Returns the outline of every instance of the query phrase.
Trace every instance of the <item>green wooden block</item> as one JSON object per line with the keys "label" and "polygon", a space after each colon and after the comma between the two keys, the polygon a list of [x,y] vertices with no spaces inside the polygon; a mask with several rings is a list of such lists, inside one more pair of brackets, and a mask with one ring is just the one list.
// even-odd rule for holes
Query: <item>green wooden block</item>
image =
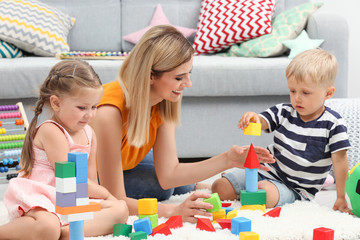
{"label": "green wooden block", "polygon": [[213,208],[212,209],[208,209],[205,211],[210,212],[216,212],[220,210],[222,206],[218,193],[213,193],[210,198],[205,198],[203,201],[207,203],[209,203],[213,205]]}
{"label": "green wooden block", "polygon": [[75,163],[66,161],[62,162],[55,162],[55,176],[59,178],[69,178],[76,177],[75,172]]}
{"label": "green wooden block", "polygon": [[158,214],[153,214],[151,215],[139,215],[139,219],[141,219],[145,217],[149,217],[152,227],[153,228],[157,227],[158,225]]}
{"label": "green wooden block", "polygon": [[137,232],[130,233],[129,236],[131,240],[136,240],[147,239],[147,235],[146,232],[141,231],[137,231]]}
{"label": "green wooden block", "polygon": [[260,189],[256,192],[248,192],[245,190],[241,190],[240,193],[240,197],[241,205],[259,205],[266,204],[266,191],[262,189]]}
{"label": "green wooden block", "polygon": [[129,237],[129,235],[132,231],[132,225],[125,224],[121,224],[121,223],[119,224],[115,224],[114,227],[113,234],[114,238],[116,236],[124,236]]}

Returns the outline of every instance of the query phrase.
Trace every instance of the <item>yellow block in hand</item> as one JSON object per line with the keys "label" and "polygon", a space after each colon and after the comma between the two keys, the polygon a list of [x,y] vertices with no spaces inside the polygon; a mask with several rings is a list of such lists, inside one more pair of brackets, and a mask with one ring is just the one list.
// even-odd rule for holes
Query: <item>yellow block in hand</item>
{"label": "yellow block in hand", "polygon": [[138,214],[141,215],[149,215],[156,214],[158,210],[157,205],[157,199],[155,198],[143,198],[138,200]]}
{"label": "yellow block in hand", "polygon": [[247,127],[244,130],[244,134],[247,135],[261,136],[261,123],[249,123]]}

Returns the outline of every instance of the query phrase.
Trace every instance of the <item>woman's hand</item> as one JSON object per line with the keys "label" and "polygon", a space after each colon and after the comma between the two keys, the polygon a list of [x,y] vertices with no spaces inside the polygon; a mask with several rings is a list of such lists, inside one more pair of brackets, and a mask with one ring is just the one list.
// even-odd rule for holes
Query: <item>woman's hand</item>
{"label": "woman's hand", "polygon": [[[249,148],[249,146],[234,146],[229,150],[226,153],[228,161],[230,162],[233,167],[244,168],[244,166],[248,152]],[[254,146],[254,149],[256,153],[258,159],[260,163],[273,163],[275,162],[274,158],[267,149],[260,147]],[[267,171],[271,170],[269,168],[261,165],[259,169],[262,170]]]}
{"label": "woman's hand", "polygon": [[180,215],[182,216],[183,221],[187,222],[196,223],[198,218],[194,216],[200,216],[211,217],[212,215],[211,213],[207,212],[206,213],[206,209],[211,209],[213,206],[209,203],[204,202],[201,200],[197,200],[200,198],[207,198],[211,197],[211,194],[203,192],[195,192],[189,196],[184,202],[179,205],[176,206],[174,211],[172,214],[173,216]]}
{"label": "woman's hand", "polygon": [[250,122],[257,123],[261,123],[261,121],[260,117],[257,113],[253,112],[246,112],[245,115],[244,113],[238,123],[238,128],[243,130],[247,127]]}

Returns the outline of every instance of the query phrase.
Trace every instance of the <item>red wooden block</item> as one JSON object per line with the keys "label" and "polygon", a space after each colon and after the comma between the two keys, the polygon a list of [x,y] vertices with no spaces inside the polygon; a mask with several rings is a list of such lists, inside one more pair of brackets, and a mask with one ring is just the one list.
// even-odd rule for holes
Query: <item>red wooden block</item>
{"label": "red wooden block", "polygon": [[251,144],[248,152],[244,166],[246,168],[253,169],[261,167],[257,157],[256,153],[252,144]]}
{"label": "red wooden block", "polygon": [[313,231],[313,240],[334,240],[334,230],[332,229],[327,228],[323,227],[319,227],[321,228],[315,228]]}
{"label": "red wooden block", "polygon": [[172,216],[164,223],[171,229],[183,227],[182,216],[180,215],[176,216]]}
{"label": "red wooden block", "polygon": [[222,207],[230,207],[232,203],[228,202],[223,202],[222,205]]}
{"label": "red wooden block", "polygon": [[222,229],[231,229],[231,219],[216,219],[215,221],[220,225]]}
{"label": "red wooden block", "polygon": [[153,228],[153,232],[152,232],[151,236],[153,236],[157,234],[171,235],[172,233],[169,227],[169,226],[164,223],[157,226],[158,227]]}
{"label": "red wooden block", "polygon": [[276,207],[269,211],[264,214],[263,215],[263,216],[278,217],[279,217],[281,211],[281,207]]}
{"label": "red wooden block", "polygon": [[211,219],[205,218],[198,218],[196,228],[202,230],[213,232],[215,232],[215,229],[212,224],[210,220]]}

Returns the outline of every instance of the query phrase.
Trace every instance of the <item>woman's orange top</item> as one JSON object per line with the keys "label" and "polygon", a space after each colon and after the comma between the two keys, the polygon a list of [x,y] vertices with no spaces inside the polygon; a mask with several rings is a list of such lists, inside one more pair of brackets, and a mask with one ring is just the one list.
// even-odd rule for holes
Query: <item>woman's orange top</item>
{"label": "woman's orange top", "polygon": [[152,108],[150,124],[149,133],[149,141],[139,148],[130,145],[127,138],[127,132],[126,123],[128,120],[129,109],[125,107],[125,99],[122,90],[118,81],[114,81],[103,85],[104,94],[98,106],[109,105],[113,106],[119,109],[122,115],[123,124],[122,129],[121,156],[123,169],[128,170],[134,168],[146,155],[152,148],[154,144],[156,139],[157,131],[162,122],[159,110],[157,106]]}

